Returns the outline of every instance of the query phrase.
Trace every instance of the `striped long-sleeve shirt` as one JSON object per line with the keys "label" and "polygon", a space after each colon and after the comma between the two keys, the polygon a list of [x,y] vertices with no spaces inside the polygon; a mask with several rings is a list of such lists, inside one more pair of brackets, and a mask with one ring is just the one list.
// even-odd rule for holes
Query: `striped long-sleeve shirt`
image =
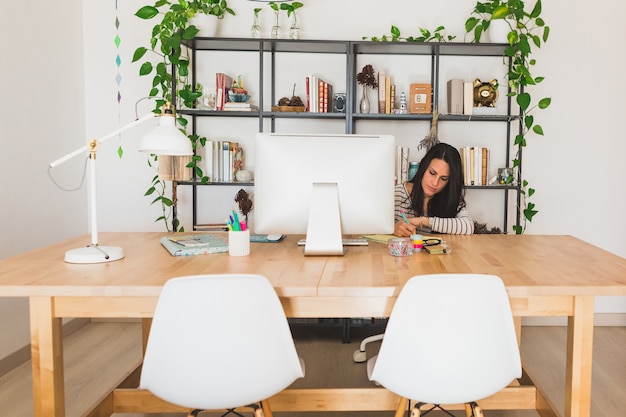
{"label": "striped long-sleeve shirt", "polygon": [[[450,218],[433,217],[427,216],[432,230],[434,232],[446,234],[473,234],[474,230],[474,223],[466,208],[462,208],[457,214],[456,217]],[[400,209],[404,210],[408,217],[417,217],[417,215],[411,206],[411,200],[408,192],[404,184],[398,184],[395,188],[394,201],[395,199],[395,211],[394,222],[401,220]]]}

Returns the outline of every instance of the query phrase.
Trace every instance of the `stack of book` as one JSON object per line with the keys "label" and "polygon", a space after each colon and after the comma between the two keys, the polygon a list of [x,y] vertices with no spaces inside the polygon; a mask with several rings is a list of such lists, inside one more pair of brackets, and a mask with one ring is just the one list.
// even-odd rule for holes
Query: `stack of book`
{"label": "stack of book", "polygon": [[236,180],[236,173],[244,168],[244,154],[243,149],[239,143],[234,141],[217,141],[207,140],[205,147],[207,151],[205,158],[206,162],[206,175],[209,176],[212,182],[232,182]]}
{"label": "stack of book", "polygon": [[490,177],[489,175],[490,167],[490,153],[488,148],[482,147],[473,147],[468,146],[460,148],[461,159],[463,170],[464,185],[487,185]]}
{"label": "stack of book", "polygon": [[257,105],[249,103],[250,102],[225,102],[224,105],[223,110],[226,111],[232,111],[255,112],[259,109]]}
{"label": "stack of book", "polygon": [[311,75],[306,77],[305,81],[306,95],[306,102],[307,110],[312,113],[325,113],[332,112],[332,108],[333,86],[319,77],[317,76]]}

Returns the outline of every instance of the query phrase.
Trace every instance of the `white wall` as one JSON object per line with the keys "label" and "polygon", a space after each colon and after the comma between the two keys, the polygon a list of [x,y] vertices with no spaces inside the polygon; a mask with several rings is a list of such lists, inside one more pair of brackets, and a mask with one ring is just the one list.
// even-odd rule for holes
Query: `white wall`
{"label": "white wall", "polygon": [[[0,213],[3,225],[0,234],[0,259],[85,232],[87,228],[84,190],[74,193],[66,193],[56,188],[48,177],[47,168],[49,162],[84,143],[85,128],[82,26],[82,6],[79,0],[56,2],[26,0],[17,2],[3,2],[0,18],[0,37],[3,41],[0,74],[2,97],[0,103],[0,175],[2,179]],[[0,299],[0,358],[29,343],[28,310],[27,299]],[[78,184],[75,172],[79,171],[80,163],[74,162],[56,172],[55,178],[64,185],[71,186]]]}
{"label": "white wall", "polygon": [[[84,139],[102,135],[135,119],[135,102],[147,94],[150,77],[138,77],[138,65],[130,63],[136,46],[147,45],[152,24],[132,16],[136,10],[151,1],[79,1],[49,2],[28,0],[6,4],[0,17],[0,36],[13,42],[4,42],[0,78],[8,91],[1,102],[0,169],[4,179],[2,189],[5,202],[0,207],[0,216],[5,222],[0,238],[0,259],[45,244],[88,231],[84,188],[75,194],[59,191],[47,177],[47,163],[83,144]],[[552,107],[536,114],[547,135],[531,138],[524,152],[524,175],[537,191],[533,199],[540,211],[526,232],[536,234],[570,234],[626,258],[626,219],[622,213],[626,202],[626,188],[621,181],[626,175],[626,141],[621,130],[626,105],[621,97],[626,93],[626,83],[618,60],[626,30],[621,21],[626,14],[626,4],[612,0],[600,10],[588,9],[586,1],[574,0],[565,8],[555,1],[544,1],[544,17],[552,29],[550,41],[533,55],[538,62],[535,74],[546,76],[546,81],[532,90],[535,97],[552,96]],[[309,0],[298,12],[303,39],[356,39],[388,33],[391,23],[399,27],[403,34],[417,34],[419,26],[432,29],[441,24],[460,41],[464,40],[463,25],[475,1],[467,0],[443,0],[435,2],[354,0]],[[104,144],[98,154],[99,228],[106,231],[143,230],[164,231],[163,225],[153,223],[160,211],[143,195],[154,173],[146,166],[146,157],[136,152],[138,138],[151,127],[149,123]],[[28,342],[27,311],[25,300],[5,300],[0,301],[0,356]],[[238,15],[223,20],[222,36],[248,37],[253,7],[263,7],[260,24],[266,37],[272,23],[271,11],[265,3],[230,0]],[[82,161],[75,161],[53,172],[65,186],[75,185]],[[598,301],[597,311],[626,312],[626,297]],[[421,124],[412,132],[392,124],[414,146],[427,131]],[[190,229],[189,193],[181,189],[181,217]],[[150,101],[139,104],[140,115],[152,109]],[[31,19],[25,30],[23,20],[14,17],[26,15]],[[116,151],[120,143],[126,152],[120,160]],[[457,134],[442,127],[440,137]],[[282,16],[283,33],[287,31],[288,21]],[[115,48],[114,37],[120,35],[120,48]],[[119,69],[114,60],[119,52],[121,60]],[[21,324],[9,326],[9,317]],[[227,134],[237,135],[235,126]],[[121,84],[115,83],[119,71]]]}

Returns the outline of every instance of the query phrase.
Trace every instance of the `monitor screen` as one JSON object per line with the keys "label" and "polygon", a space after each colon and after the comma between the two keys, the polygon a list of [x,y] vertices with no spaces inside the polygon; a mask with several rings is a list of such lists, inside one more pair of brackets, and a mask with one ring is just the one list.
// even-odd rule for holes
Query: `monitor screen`
{"label": "monitor screen", "polygon": [[258,133],[256,138],[255,157],[254,233],[306,234],[305,255],[343,255],[342,235],[386,234],[394,232],[394,184],[396,147],[394,137],[390,135],[347,135]]}

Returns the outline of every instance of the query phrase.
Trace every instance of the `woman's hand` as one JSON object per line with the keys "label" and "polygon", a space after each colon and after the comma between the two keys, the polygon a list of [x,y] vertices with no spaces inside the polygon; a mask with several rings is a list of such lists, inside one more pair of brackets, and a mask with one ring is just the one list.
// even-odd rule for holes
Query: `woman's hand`
{"label": "woman's hand", "polygon": [[410,218],[409,221],[410,223],[407,223],[403,220],[396,222],[394,226],[394,235],[401,237],[408,237],[415,233],[416,229],[416,226],[412,224],[414,220],[419,221],[419,218]]}

